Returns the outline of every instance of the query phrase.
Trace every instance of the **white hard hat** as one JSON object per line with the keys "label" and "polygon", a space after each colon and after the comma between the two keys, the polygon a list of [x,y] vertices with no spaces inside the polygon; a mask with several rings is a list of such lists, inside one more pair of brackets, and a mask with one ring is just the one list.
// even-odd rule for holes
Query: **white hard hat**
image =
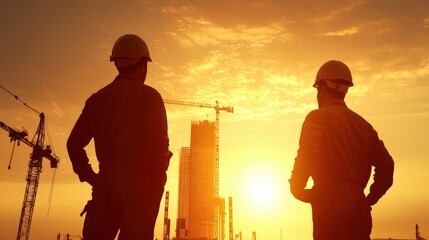
{"label": "white hard hat", "polygon": [[349,87],[353,86],[353,84],[351,72],[347,65],[340,61],[334,60],[330,60],[322,65],[318,71],[316,77],[313,87],[317,87],[318,84],[322,81],[326,82],[329,87],[338,91],[345,93],[347,93]]}
{"label": "white hard hat", "polygon": [[132,34],[127,34],[118,38],[114,45],[112,49],[112,54],[110,57],[110,61],[114,61],[116,66],[119,67],[134,65],[143,59],[145,59],[148,61],[152,61],[149,52],[148,48],[145,42],[139,36]]}

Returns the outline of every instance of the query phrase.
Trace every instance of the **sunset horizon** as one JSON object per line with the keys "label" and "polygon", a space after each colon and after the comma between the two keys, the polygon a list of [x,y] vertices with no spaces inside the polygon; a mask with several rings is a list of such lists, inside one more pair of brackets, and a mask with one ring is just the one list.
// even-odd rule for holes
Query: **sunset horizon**
{"label": "sunset horizon", "polygon": [[[415,225],[419,224],[421,237],[429,238],[429,189],[425,187],[429,180],[428,144],[429,128],[429,1],[373,0],[316,2],[308,1],[254,0],[246,1],[165,1],[133,0],[128,2],[109,1],[105,2],[52,2],[44,1],[25,3],[9,1],[0,3],[1,62],[0,93],[0,121],[19,131],[27,130],[30,141],[35,134],[42,112],[46,118],[45,145],[50,145],[61,162],[55,171],[44,157],[31,226],[30,239],[54,239],[59,235],[81,236],[84,217],[78,216],[91,196],[91,185],[81,182],[73,170],[66,147],[66,141],[87,99],[101,88],[112,82],[117,74],[114,64],[108,60],[117,37],[129,33],[136,34],[146,41],[153,61],[149,62],[146,84],[156,89],[164,99],[233,108],[233,112],[220,111],[219,116],[219,198],[233,198],[234,234],[242,234],[243,240],[250,240],[254,231],[258,240],[293,239],[312,240],[312,207],[295,199],[289,191],[289,180],[297,152],[302,125],[307,114],[318,107],[316,96],[317,90],[313,86],[318,68],[328,60],[341,60],[351,69],[354,84],[344,98],[347,106],[370,122],[396,162],[393,186],[372,209],[372,239],[416,239]],[[16,239],[24,195],[31,148],[22,143],[14,148],[8,133],[0,128],[0,239]],[[216,108],[165,104],[172,157],[167,174],[168,178],[165,191],[169,191],[169,216],[171,223],[170,240],[175,236],[178,202],[180,148],[190,146],[192,121],[216,121]],[[155,239],[163,239],[164,191],[155,229]],[[93,141],[86,147],[92,167],[99,171]],[[372,182],[373,171],[365,193]],[[228,220],[225,226],[228,240]]]}

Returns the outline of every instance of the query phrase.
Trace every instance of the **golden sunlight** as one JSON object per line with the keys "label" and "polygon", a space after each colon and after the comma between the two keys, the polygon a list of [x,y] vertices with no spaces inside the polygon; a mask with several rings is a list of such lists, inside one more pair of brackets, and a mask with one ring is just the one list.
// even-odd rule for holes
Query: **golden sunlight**
{"label": "golden sunlight", "polygon": [[258,177],[249,181],[247,190],[248,192],[248,199],[249,199],[256,205],[265,204],[263,205],[268,204],[272,202],[274,195],[274,190],[272,181],[265,176],[258,176]]}
{"label": "golden sunlight", "polygon": [[263,162],[254,162],[247,170],[246,175],[245,186],[246,196],[248,200],[249,205],[253,208],[264,208],[265,210],[274,206],[278,196],[278,190],[280,187],[281,183],[277,182],[276,175],[276,169],[268,165]]}

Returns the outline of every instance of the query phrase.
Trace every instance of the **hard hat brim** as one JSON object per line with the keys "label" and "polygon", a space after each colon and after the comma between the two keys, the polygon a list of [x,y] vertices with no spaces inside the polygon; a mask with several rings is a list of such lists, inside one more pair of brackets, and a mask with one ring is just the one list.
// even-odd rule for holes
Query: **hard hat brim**
{"label": "hard hat brim", "polygon": [[348,91],[349,86],[340,82],[333,81],[327,80],[323,81],[326,83],[329,88],[343,93],[347,93]]}

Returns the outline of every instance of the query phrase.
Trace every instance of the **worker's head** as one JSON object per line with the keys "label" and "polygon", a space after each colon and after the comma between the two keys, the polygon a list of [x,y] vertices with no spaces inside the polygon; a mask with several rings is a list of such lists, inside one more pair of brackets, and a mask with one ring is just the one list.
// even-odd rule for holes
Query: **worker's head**
{"label": "worker's head", "polygon": [[110,57],[110,61],[114,61],[115,65],[120,73],[129,72],[135,72],[138,68],[143,67],[147,70],[147,62],[152,61],[149,52],[148,48],[146,44],[143,39],[136,35],[132,34],[125,34],[117,39],[112,49],[112,54]]}
{"label": "worker's head", "polygon": [[332,98],[344,99],[349,87],[353,86],[352,76],[350,71],[346,64],[340,61],[330,60],[322,65],[318,71],[316,77],[313,87],[318,88],[318,93],[317,97],[319,105],[319,107],[323,106],[326,101]]}

